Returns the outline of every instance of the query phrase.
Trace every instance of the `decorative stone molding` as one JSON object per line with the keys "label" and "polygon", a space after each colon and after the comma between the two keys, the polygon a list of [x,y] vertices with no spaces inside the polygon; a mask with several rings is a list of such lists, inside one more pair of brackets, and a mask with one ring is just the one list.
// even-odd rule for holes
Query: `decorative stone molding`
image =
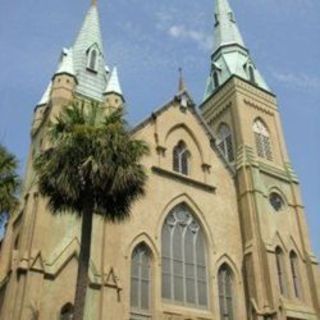
{"label": "decorative stone molding", "polygon": [[265,107],[253,101],[246,98],[244,98],[243,101],[245,104],[249,106],[254,108],[255,109],[271,116],[274,116],[274,112],[275,110]]}
{"label": "decorative stone molding", "polygon": [[163,169],[159,167],[153,166],[152,171],[157,174],[164,177],[174,179],[188,185],[190,185],[194,187],[199,188],[205,191],[212,193],[214,193],[216,189],[216,187],[203,182],[199,181],[187,176],[171,171]]}

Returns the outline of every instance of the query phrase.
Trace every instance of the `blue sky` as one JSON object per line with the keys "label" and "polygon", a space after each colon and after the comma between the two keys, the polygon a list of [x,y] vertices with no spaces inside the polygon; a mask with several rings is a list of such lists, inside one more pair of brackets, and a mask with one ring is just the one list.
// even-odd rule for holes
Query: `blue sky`
{"label": "blue sky", "polygon": [[[319,146],[320,128],[320,0],[230,0],[243,36],[258,67],[278,98],[287,142],[292,161],[302,183],[302,190],[315,254],[320,258],[320,210],[319,206],[320,186],[320,150]],[[195,100],[200,103],[204,91],[205,83],[209,70],[209,59],[213,38],[213,0],[99,0],[99,6],[106,56],[109,64],[118,66],[122,85],[128,104],[128,117],[132,125],[151,113],[153,109],[162,105],[175,94],[177,86],[178,68],[183,67],[188,87]],[[56,68],[61,49],[73,43],[89,4],[89,0],[59,0],[51,1],[29,0],[1,0],[0,8],[0,141],[18,156],[23,173],[29,146],[29,135],[33,109],[43,92]]]}

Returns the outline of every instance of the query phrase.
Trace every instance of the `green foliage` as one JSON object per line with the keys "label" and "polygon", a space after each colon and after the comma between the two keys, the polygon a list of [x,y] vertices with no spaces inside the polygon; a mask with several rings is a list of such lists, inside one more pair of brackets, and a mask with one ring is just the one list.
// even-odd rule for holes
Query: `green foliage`
{"label": "green foliage", "polygon": [[51,147],[43,152],[36,158],[34,166],[38,175],[40,192],[49,199],[49,205],[54,214],[68,211],[76,212],[81,216],[88,206],[94,208],[94,212],[113,221],[125,219],[129,214],[131,203],[144,194],[144,187],[147,177],[144,169],[140,162],[141,158],[148,153],[148,147],[143,141],[132,139],[127,124],[123,117],[123,111],[119,109],[107,115],[102,114],[106,111],[97,104],[76,103],[67,108],[53,121],[49,124],[48,137]]}
{"label": "green foliage", "polygon": [[0,145],[0,215],[4,216],[6,214],[12,213],[15,209],[18,203],[18,198],[17,200],[16,194],[20,185],[20,180],[16,172],[18,163],[14,155],[10,154],[5,147]]}

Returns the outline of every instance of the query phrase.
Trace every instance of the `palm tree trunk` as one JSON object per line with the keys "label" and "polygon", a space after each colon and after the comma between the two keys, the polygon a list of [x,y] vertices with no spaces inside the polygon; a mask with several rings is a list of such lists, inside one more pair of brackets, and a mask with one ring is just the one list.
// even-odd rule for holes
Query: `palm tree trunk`
{"label": "palm tree trunk", "polygon": [[88,276],[90,258],[91,244],[91,240],[93,217],[93,206],[90,204],[84,211],[82,217],[81,235],[80,252],[78,266],[78,273],[77,277],[76,290],[74,310],[74,320],[83,320],[84,318],[85,302],[87,289],[89,282],[89,274]]}

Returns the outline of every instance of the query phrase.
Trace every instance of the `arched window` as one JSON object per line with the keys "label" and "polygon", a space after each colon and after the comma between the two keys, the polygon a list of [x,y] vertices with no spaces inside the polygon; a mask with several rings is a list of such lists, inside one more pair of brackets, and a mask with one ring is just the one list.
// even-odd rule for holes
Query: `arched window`
{"label": "arched window", "polygon": [[186,144],[182,141],[180,141],[173,150],[173,170],[182,174],[187,175],[188,175],[190,170],[189,165],[190,153],[187,148]]}
{"label": "arched window", "polygon": [[276,264],[278,280],[280,292],[282,295],[286,295],[287,294],[286,277],[285,272],[284,257],[282,249],[279,247],[277,247],[275,252],[276,258]]}
{"label": "arched window", "polygon": [[256,147],[258,156],[269,160],[272,160],[272,153],[271,148],[270,135],[268,130],[264,124],[260,119],[258,119],[254,122],[253,129],[255,137]]}
{"label": "arched window", "polygon": [[97,71],[97,66],[98,54],[96,49],[93,49],[89,51],[88,60],[87,68],[92,71]]}
{"label": "arched window", "polygon": [[227,264],[223,264],[218,273],[218,283],[219,297],[220,315],[220,319],[223,320],[232,320],[234,319],[233,315],[234,313],[233,298],[234,293],[233,286],[233,276],[232,271],[228,265]]}
{"label": "arched window", "polygon": [[131,311],[133,319],[137,318],[138,319],[149,319],[151,294],[150,290],[151,274],[151,252],[149,248],[144,243],[140,243],[134,250],[132,254],[131,261]]}
{"label": "arched window", "polygon": [[67,303],[61,308],[59,320],[72,320],[73,318],[74,312],[74,308],[72,304],[71,303]]}
{"label": "arched window", "polygon": [[208,291],[207,287],[208,279],[207,270],[205,241],[202,229],[186,205],[182,204],[171,211],[166,219],[162,229],[162,297],[170,302],[202,308],[208,307]]}
{"label": "arched window", "polygon": [[213,75],[213,79],[215,88],[219,87],[219,83],[220,85],[219,80],[219,76],[217,71],[214,71]]}
{"label": "arched window", "polygon": [[220,149],[223,153],[229,162],[230,162],[234,161],[233,144],[231,131],[230,128],[224,123],[220,125],[218,133],[219,137],[219,141],[220,141],[218,145]]}
{"label": "arched window", "polygon": [[249,78],[250,82],[255,83],[255,74],[253,66],[250,65],[248,68]]}
{"label": "arched window", "polygon": [[301,297],[300,282],[299,273],[298,262],[298,258],[297,254],[293,251],[291,251],[290,256],[291,273],[292,277],[293,284],[295,295],[298,299],[299,298]]}

